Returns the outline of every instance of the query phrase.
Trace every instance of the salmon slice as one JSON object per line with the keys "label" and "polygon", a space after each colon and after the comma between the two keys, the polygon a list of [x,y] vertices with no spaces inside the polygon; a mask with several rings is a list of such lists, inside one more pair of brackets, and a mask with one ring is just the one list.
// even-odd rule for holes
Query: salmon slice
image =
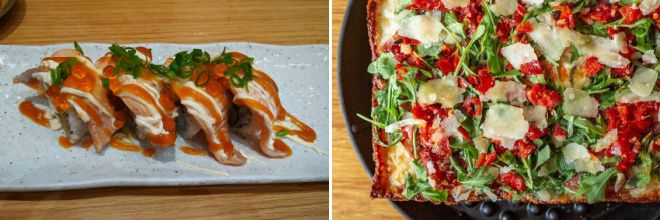
{"label": "salmon slice", "polygon": [[226,94],[226,88],[219,87],[217,93],[209,94],[204,87],[199,87],[192,81],[178,81],[172,83],[173,90],[178,96],[188,115],[183,115],[187,121],[194,123],[193,128],[199,127],[205,134],[209,150],[217,161],[223,164],[235,166],[245,164],[247,160],[240,151],[236,150],[228,134],[228,111],[232,104]]}
{"label": "salmon slice", "polygon": [[[96,68],[88,57],[73,49],[62,49],[43,59],[39,68],[29,70],[15,78],[14,82],[30,84],[36,80],[40,82],[40,89],[49,99],[52,106],[56,111],[67,136],[72,143],[79,141],[85,134],[90,134],[96,150],[100,151],[109,141],[113,133],[123,126],[123,117],[121,113],[116,111],[114,106],[110,102],[107,96],[108,92],[102,85],[101,78],[101,71]],[[75,58],[75,63],[70,66],[66,79],[61,79],[61,84],[55,85],[50,71],[55,69],[62,63]]]}
{"label": "salmon slice", "polygon": [[177,116],[177,108],[175,104],[175,97],[168,84],[162,79],[158,77],[145,66],[151,61],[151,53],[141,51],[151,51],[139,46],[136,50],[136,55],[142,59],[144,66],[140,70],[140,76],[136,78],[122,70],[118,70],[118,74],[114,74],[114,68],[117,66],[118,58],[113,58],[110,52],[96,62],[98,69],[103,69],[104,75],[108,80],[109,87],[113,94],[121,99],[121,100],[128,108],[134,117],[137,127],[138,137],[142,139],[146,138],[153,144],[164,147],[173,146],[176,139],[176,126],[175,119]]}
{"label": "salmon slice", "polygon": [[[275,123],[286,119],[288,114],[281,104],[276,83],[266,74],[256,69],[252,69],[253,78],[243,87],[237,87],[232,83],[228,83],[229,89],[234,96],[233,103],[239,105],[247,107],[253,116],[248,125],[243,129],[243,133],[249,134],[258,135],[259,145],[260,150],[268,157],[279,158],[290,156],[292,152],[290,147],[276,137],[274,130]],[[226,66],[221,64],[216,66],[216,73],[224,77],[231,82],[231,76],[225,74]],[[246,58],[246,56],[235,52],[231,54],[233,58],[238,60]],[[243,70],[240,70],[235,73],[244,76]]]}

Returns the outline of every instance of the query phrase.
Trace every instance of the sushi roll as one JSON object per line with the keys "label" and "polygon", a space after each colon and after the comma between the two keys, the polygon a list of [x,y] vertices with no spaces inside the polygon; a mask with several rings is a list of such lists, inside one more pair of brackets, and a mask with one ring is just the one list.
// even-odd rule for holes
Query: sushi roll
{"label": "sushi roll", "polygon": [[151,50],[143,47],[125,47],[114,44],[110,47],[110,51],[102,57],[96,62],[96,66],[103,71],[105,86],[128,107],[136,125],[136,132],[139,139],[147,139],[153,144],[159,146],[166,147],[174,145],[176,138],[176,126],[175,119],[177,115],[176,97],[166,81],[167,79],[156,74],[148,67],[152,59]]}
{"label": "sushi roll", "polygon": [[86,57],[76,44],[76,49],[62,49],[43,59],[39,67],[27,71],[16,78],[15,82],[29,84],[36,81],[40,84],[38,90],[43,91],[50,101],[51,106],[55,112],[70,143],[75,143],[81,140],[84,136],[89,135],[97,152],[101,151],[110,140],[113,134],[124,125],[126,117],[125,112],[118,109],[108,96],[110,91],[103,86],[102,79],[102,73],[93,63],[90,58]]}

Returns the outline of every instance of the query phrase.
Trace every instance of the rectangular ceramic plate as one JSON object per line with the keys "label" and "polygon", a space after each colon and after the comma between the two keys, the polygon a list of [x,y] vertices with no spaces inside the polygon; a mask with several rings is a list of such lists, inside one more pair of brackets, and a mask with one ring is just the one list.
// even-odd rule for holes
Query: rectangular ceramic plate
{"label": "rectangular ceramic plate", "polygon": [[[250,43],[226,43],[195,45],[149,43],[129,45],[152,48],[153,63],[159,64],[179,51],[199,48],[211,53],[220,52],[226,46],[228,51],[238,51],[254,58],[254,66],[270,75],[279,85],[282,104],[290,113],[308,124],[317,132],[318,138],[315,145],[322,153],[285,139],[293,149],[293,156],[282,159],[271,159],[264,156],[256,149],[232,134],[234,145],[248,156],[248,163],[239,167],[221,165],[210,156],[191,156],[180,151],[180,146],[195,144],[178,137],[175,147],[159,149],[154,157],[146,157],[139,153],[123,151],[107,147],[100,153],[77,146],[65,149],[56,142],[63,131],[54,131],[35,124],[19,112],[18,104],[27,98],[35,96],[36,92],[23,85],[12,85],[12,78],[26,70],[37,66],[42,58],[61,48],[72,48],[73,44],[42,46],[18,46],[0,45],[0,144],[0,191],[28,191],[74,189],[110,186],[162,186],[185,185],[234,184],[328,181],[329,148],[328,125],[329,112],[328,103],[328,47],[324,45],[278,46]],[[108,51],[108,44],[80,44],[87,56],[95,60]]]}

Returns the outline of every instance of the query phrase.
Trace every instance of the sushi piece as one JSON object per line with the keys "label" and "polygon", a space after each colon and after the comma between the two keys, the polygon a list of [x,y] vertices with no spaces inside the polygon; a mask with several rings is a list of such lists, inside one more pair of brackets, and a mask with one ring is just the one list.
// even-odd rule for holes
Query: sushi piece
{"label": "sushi piece", "polygon": [[205,135],[208,149],[212,154],[216,160],[223,164],[236,166],[245,164],[247,160],[240,151],[235,148],[229,136],[228,121],[228,111],[232,105],[229,95],[226,79],[213,73],[213,66],[209,62],[209,54],[197,49],[190,53],[185,51],[179,53],[173,58],[168,59],[164,66],[166,67],[173,77],[171,83],[174,92],[178,97],[182,106],[184,106],[186,111],[181,115],[189,125],[188,130],[183,132],[186,136],[191,137],[203,130]]}
{"label": "sushi piece", "polygon": [[92,62],[89,58],[85,56],[76,44],[76,49],[64,49],[57,51],[49,57],[44,58],[39,67],[29,70],[15,78],[14,82],[23,83],[35,89],[34,82],[39,82],[38,90],[43,92],[47,96],[61,123],[69,142],[75,143],[89,133],[96,151],[101,151],[104,145],[108,143],[113,133],[123,126],[125,122],[125,113],[115,109],[115,105],[108,97],[108,90],[103,87],[101,77],[102,73]]}
{"label": "sushi piece", "polygon": [[268,157],[279,158],[290,156],[292,152],[291,148],[281,140],[282,136],[299,142],[310,144],[314,142],[316,138],[316,134],[313,129],[290,114],[283,108],[278,94],[279,90],[277,85],[273,79],[263,72],[252,67],[252,63],[253,59],[243,54],[237,52],[223,53],[214,57],[214,61],[219,62],[215,68],[216,72],[229,81],[229,89],[233,95],[233,103],[237,105],[243,106],[249,109],[251,118],[247,126],[241,129],[243,134],[248,134],[257,135],[261,151]]}
{"label": "sushi piece", "polygon": [[115,96],[120,98],[130,111],[134,118],[138,138],[143,139],[146,137],[152,144],[164,147],[173,146],[176,139],[176,128],[175,119],[177,115],[176,97],[165,79],[154,73],[148,67],[152,59],[151,50],[143,47],[138,47],[134,48],[121,46],[114,44],[110,47],[110,52],[107,53],[96,62],[96,66],[103,71],[104,79],[106,85]]}

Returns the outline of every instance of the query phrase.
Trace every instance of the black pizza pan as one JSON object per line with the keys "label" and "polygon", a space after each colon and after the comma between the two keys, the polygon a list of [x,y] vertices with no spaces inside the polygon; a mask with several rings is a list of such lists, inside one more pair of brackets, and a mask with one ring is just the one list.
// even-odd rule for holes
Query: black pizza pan
{"label": "black pizza pan", "polygon": [[[359,113],[363,115],[369,115],[371,99],[371,76],[366,70],[368,65],[371,61],[371,53],[368,39],[366,15],[366,0],[354,0],[349,2],[344,15],[344,20],[339,39],[337,67],[340,99],[349,136],[358,155],[369,176],[373,175],[374,163],[372,159],[371,132],[371,125],[355,116]],[[635,204],[625,203],[601,203],[593,204],[539,205],[501,201],[495,202],[468,203],[451,206],[414,202],[390,202],[405,217],[413,219],[552,219],[623,219],[648,220],[660,219],[660,203]]]}

